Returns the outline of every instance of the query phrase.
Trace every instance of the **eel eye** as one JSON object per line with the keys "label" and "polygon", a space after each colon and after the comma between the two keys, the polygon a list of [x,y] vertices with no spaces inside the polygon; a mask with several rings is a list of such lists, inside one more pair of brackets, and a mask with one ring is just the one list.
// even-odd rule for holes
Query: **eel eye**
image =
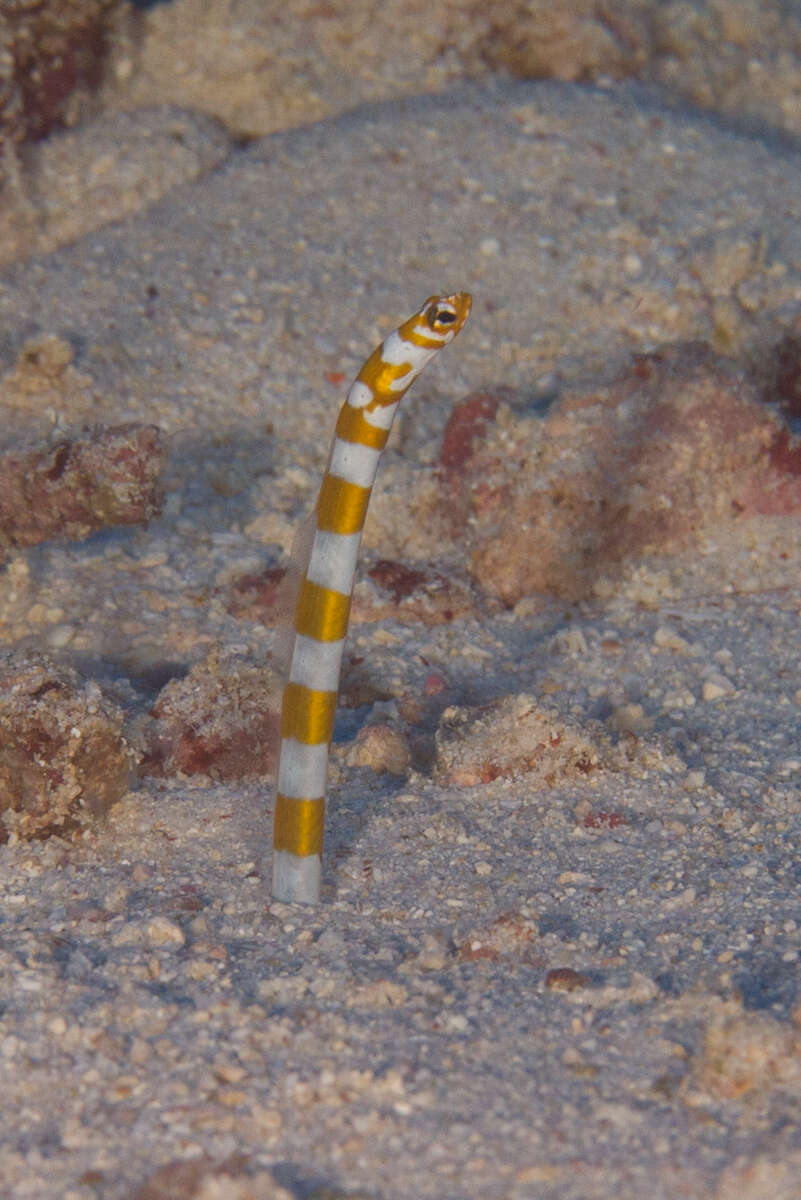
{"label": "eel eye", "polygon": [[431,327],[435,328],[439,325],[449,325],[456,321],[456,313],[452,308],[441,306],[437,306],[430,311],[428,317],[428,322]]}

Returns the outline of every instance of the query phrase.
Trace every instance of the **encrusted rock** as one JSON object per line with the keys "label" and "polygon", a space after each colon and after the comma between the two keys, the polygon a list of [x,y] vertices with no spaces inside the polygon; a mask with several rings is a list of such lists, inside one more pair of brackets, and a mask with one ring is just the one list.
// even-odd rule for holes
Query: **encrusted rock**
{"label": "encrusted rock", "polygon": [[189,1159],[170,1162],[155,1169],[132,1195],[130,1200],[292,1200],[290,1193],[278,1184],[271,1173],[257,1169],[246,1155],[235,1154],[222,1161],[217,1161],[205,1155]]}
{"label": "encrusted rock", "polygon": [[282,685],[282,678],[270,667],[230,658],[222,659],[214,651],[205,661],[194,666],[185,678],[171,680],[159,694],[144,732],[143,772],[170,776],[179,772],[189,775],[208,774],[217,779],[234,779],[271,773],[275,767]]}
{"label": "encrusted rock", "polygon": [[73,123],[91,92],[100,83],[109,12],[120,5],[119,0],[41,0],[33,4],[13,0],[4,4],[0,19],[0,51],[3,60],[0,75],[0,138],[16,143],[43,137],[56,125]]}
{"label": "encrusted rock", "polygon": [[707,1028],[702,1051],[695,1062],[685,1099],[693,1105],[714,1101],[730,1101],[747,1100],[749,1104],[755,1104],[775,1090],[785,1090],[796,1096],[801,1088],[801,1035],[792,1025],[760,1013],[737,1011],[732,1008],[712,1020]]}
{"label": "encrusted rock", "polygon": [[401,776],[408,770],[411,760],[411,754],[408,740],[401,731],[386,723],[373,723],[361,729],[347,755],[347,763],[352,766],[367,766],[378,772]]}
{"label": "encrusted rock", "polygon": [[12,834],[24,839],[69,831],[108,811],[127,791],[132,754],[122,735],[123,715],[118,707],[102,694],[98,686],[68,667],[57,665],[38,653],[17,651],[0,658],[0,841]]}
{"label": "encrusted rock", "polygon": [[436,736],[435,778],[444,785],[471,786],[521,774],[535,777],[534,785],[551,786],[558,780],[580,779],[587,776],[601,765],[601,749],[580,732],[569,727],[559,715],[540,706],[531,695],[508,695],[496,703],[478,708],[451,707],[445,710]]}
{"label": "encrusted rock", "polygon": [[114,427],[83,430],[72,435],[51,438],[47,445],[7,452],[0,457],[0,556],[6,548],[34,545],[51,538],[79,539],[107,526],[128,525],[146,521],[160,514],[162,491],[159,480],[165,457],[160,431],[153,425],[124,424]]}
{"label": "encrusted rock", "polygon": [[[566,393],[542,421],[516,417],[517,429],[488,430],[485,447],[473,452],[460,477],[448,476],[441,501],[457,515],[468,498],[463,534],[472,546],[472,574],[483,589],[509,605],[536,593],[550,593],[572,600],[588,595],[605,576],[619,573],[621,564],[648,555],[677,553],[726,528],[733,533],[750,518],[792,516],[801,511],[801,447],[777,415],[763,405],[755,385],[733,367],[702,346],[681,346],[637,359],[630,371],[607,388],[595,391]],[[514,462],[502,450],[510,440],[515,445]]]}
{"label": "encrusted rock", "polygon": [[352,619],[355,623],[394,618],[403,622],[418,621],[426,625],[449,623],[455,619],[476,615],[476,602],[469,581],[455,577],[453,572],[447,574],[424,565],[412,565],[396,560],[382,559],[373,563],[368,569],[364,578],[360,578],[355,587],[352,608]]}

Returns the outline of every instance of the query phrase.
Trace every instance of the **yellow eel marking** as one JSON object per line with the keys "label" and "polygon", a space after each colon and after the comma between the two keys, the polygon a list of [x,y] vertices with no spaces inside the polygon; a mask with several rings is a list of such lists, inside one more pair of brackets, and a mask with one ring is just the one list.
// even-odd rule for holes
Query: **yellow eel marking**
{"label": "yellow eel marking", "polygon": [[281,738],[295,737],[298,741],[308,744],[317,744],[330,741],[333,728],[337,697],[337,693],[315,690],[293,682],[288,682],[285,688],[281,721]]}
{"label": "yellow eel marking", "polygon": [[335,428],[336,435],[345,441],[362,445],[377,450],[383,450],[388,437],[389,431],[370,424],[363,416],[363,410],[346,403],[341,410]]}
{"label": "yellow eel marking", "polygon": [[274,849],[287,851],[299,857],[320,853],[322,846],[325,802],[324,798],[308,799],[296,799],[280,795],[276,797],[274,824]]}
{"label": "yellow eel marking", "polygon": [[371,493],[371,489],[354,484],[327,473],[323,480],[319,496],[317,512],[317,526],[318,530],[344,534],[358,533],[362,530]]}
{"label": "yellow eel marking", "polygon": [[301,582],[295,614],[295,631],[299,634],[324,642],[338,641],[346,636],[351,602],[351,597],[316,584],[305,578]]}

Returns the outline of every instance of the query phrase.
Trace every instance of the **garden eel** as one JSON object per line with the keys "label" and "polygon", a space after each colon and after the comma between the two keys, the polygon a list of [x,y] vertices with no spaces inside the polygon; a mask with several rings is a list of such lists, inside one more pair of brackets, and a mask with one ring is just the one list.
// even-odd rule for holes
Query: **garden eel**
{"label": "garden eel", "polygon": [[399,401],[429,361],[460,332],[471,310],[471,296],[465,292],[431,297],[369,356],[351,387],[337,421],[328,462],[312,518],[310,550],[299,566],[300,579],[294,604],[288,674],[283,693],[274,814],[273,861],[273,897],[284,902],[315,903],[319,901],[328,756],[337,699],[341,661],[348,624],[358,550],[373,482]]}

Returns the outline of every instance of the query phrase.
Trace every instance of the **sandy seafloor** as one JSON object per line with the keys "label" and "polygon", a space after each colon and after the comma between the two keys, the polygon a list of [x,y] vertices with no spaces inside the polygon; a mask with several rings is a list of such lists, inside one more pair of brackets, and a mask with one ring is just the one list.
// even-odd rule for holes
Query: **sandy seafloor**
{"label": "sandy seafloor", "polygon": [[[801,1196],[799,660],[799,540],[790,518],[670,559],[635,563],[590,603],[540,603],[432,628],[389,621],[353,629],[353,643],[375,674],[415,682],[437,669],[448,677],[453,703],[478,704],[515,692],[541,696],[580,729],[627,702],[644,712],[647,758],[558,787],[520,777],[464,788],[438,786],[423,772],[399,779],[337,761],[330,798],[323,903],[310,909],[269,901],[269,781],[143,780],[85,838],[3,846],[0,1194],[45,1200],[131,1197],[158,1166],[202,1157],[229,1162],[228,1175],[152,1195],[418,1198],[788,1200]],[[91,387],[73,394],[64,421],[154,420],[170,437],[169,497],[163,518],[144,528],[26,552],[0,583],[6,643],[48,647],[125,698],[142,698],[161,664],[191,665],[215,645],[254,657],[270,649],[273,631],[232,617],[215,598],[220,580],[278,559],[314,489],[343,385],[378,339],[434,290],[468,287],[476,298],[471,324],[418,384],[386,471],[431,459],[450,406],[475,388],[511,384],[537,408],[563,382],[613,378],[631,352],[690,337],[714,342],[722,326],[746,348],[789,319],[801,300],[801,162],[796,149],[740,133],[623,86],[608,91],[550,84],[501,84],[388,103],[232,150],[217,169],[143,212],[3,274],[0,289],[5,367],[34,332],[67,338]],[[733,240],[768,246],[733,280],[714,272]],[[732,687],[704,699],[704,680],[722,673]]]}

